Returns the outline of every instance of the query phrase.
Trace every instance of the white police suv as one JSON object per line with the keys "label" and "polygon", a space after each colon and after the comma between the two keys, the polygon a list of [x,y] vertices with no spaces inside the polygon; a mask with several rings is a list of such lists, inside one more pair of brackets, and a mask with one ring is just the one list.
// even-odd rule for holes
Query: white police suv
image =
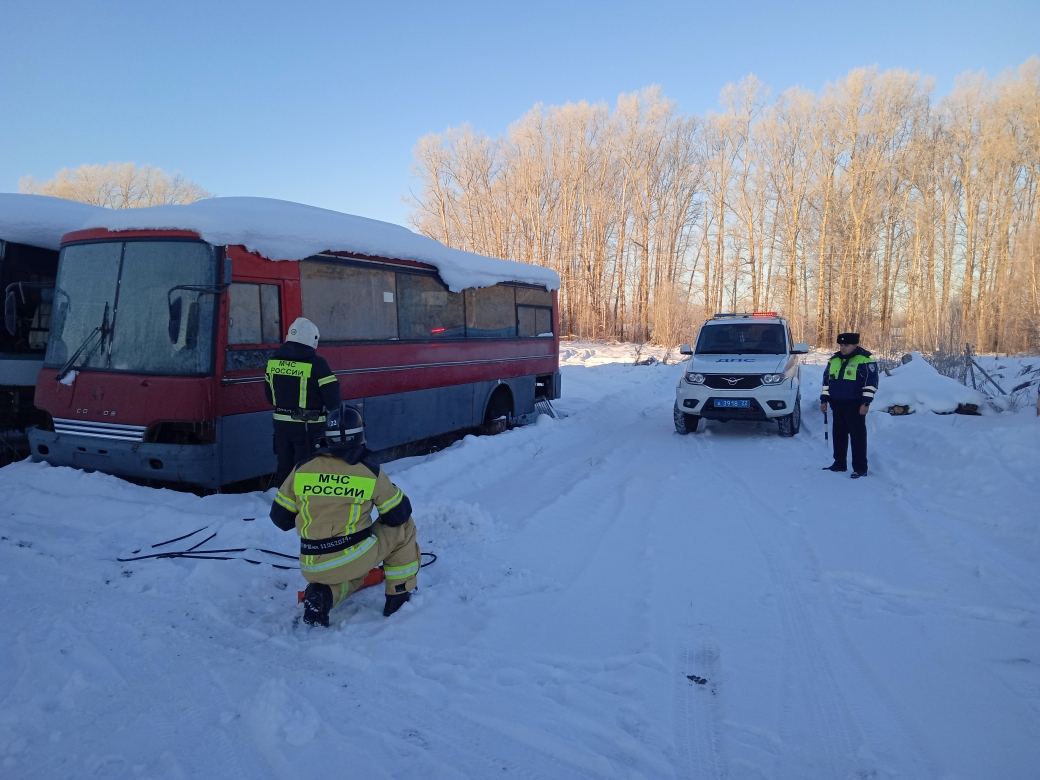
{"label": "white police suv", "polygon": [[798,434],[801,420],[799,355],[809,353],[805,343],[793,343],[787,322],[774,312],[754,313],[717,314],[701,326],[694,350],[687,343],[681,346],[680,353],[690,356],[684,373],[677,384],[674,419],[676,431],[683,435],[696,431],[701,419],[727,422],[731,420],[762,421],[777,420],[781,437]]}

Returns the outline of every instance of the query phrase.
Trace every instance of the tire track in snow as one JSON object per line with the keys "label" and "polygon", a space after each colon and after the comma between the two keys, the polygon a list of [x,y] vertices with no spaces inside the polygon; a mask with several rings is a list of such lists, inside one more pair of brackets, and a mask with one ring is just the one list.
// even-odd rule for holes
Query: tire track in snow
{"label": "tire track in snow", "polygon": [[[740,475],[738,469],[721,471],[715,458],[708,457],[705,446],[696,446],[696,441],[691,443],[696,458],[716,480],[738,482],[746,504],[758,504],[738,508],[750,533],[762,555],[778,593],[779,615],[783,629],[785,646],[793,650],[794,660],[785,662],[782,735],[788,742],[796,723],[809,721],[809,733],[799,733],[798,743],[815,747],[810,754],[791,757],[801,772],[807,773],[814,758],[822,761],[822,777],[840,777],[857,768],[855,736],[859,730],[808,612],[799,596],[799,585],[786,560],[791,551],[777,535],[771,533],[768,542],[763,541],[763,529],[749,519],[756,516],[771,518],[775,512],[755,496],[755,492]],[[800,685],[804,681],[812,681],[812,685]]]}
{"label": "tire track in snow", "polygon": [[[828,661],[823,635],[818,633],[803,604],[804,599],[797,596],[799,581],[788,561],[800,560],[813,574],[813,582],[825,581],[816,555],[803,528],[799,526],[798,540],[788,540],[782,535],[780,527],[765,523],[755,524],[750,518],[759,517],[768,518],[776,514],[736,470],[727,471],[724,476],[704,452],[698,452],[717,476],[738,482],[747,498],[758,507],[756,511],[745,514],[745,523],[768,565],[775,582],[783,582],[784,609],[789,615],[784,619],[785,633],[790,633],[792,626],[808,626],[811,632],[807,641],[794,632],[795,642],[803,659],[823,670],[822,678],[829,697],[821,701],[814,696],[824,713],[828,731],[833,732],[834,717],[839,717],[840,735],[849,750],[857,733],[863,740],[873,756],[873,746],[887,744],[882,733],[905,741],[914,773],[920,776],[939,776],[941,763],[924,732],[863,655],[847,633],[843,618],[828,590],[817,595],[831,620],[833,637],[826,645],[841,650],[841,655]],[[865,686],[874,700],[889,717],[883,722],[866,716],[860,698],[846,696],[834,672],[835,667],[844,667]],[[847,768],[860,774],[877,772],[857,758],[854,765]],[[813,441],[803,440],[796,444],[802,452],[812,448]],[[899,728],[893,736],[889,722],[899,723]],[[790,707],[790,698],[785,696],[785,708]],[[850,751],[845,755],[852,760],[854,754]]]}
{"label": "tire track in snow", "polygon": [[[588,481],[602,479],[600,466],[640,437],[646,422],[637,416],[648,408],[647,394],[655,404],[662,394],[659,376],[648,377],[646,381],[608,394],[590,406],[545,427],[521,427],[478,443],[479,454],[464,472],[455,469],[460,454],[456,448],[450,448],[399,470],[392,468],[388,471],[393,479],[397,473],[405,483],[413,470],[417,481],[428,482],[430,472],[438,472],[447,467],[454,471],[436,480],[437,490],[448,497],[456,493],[472,503],[474,487],[482,499],[479,503],[502,503],[502,496],[517,495],[513,506],[522,507],[524,517],[533,517],[579,490]],[[538,484],[537,492],[526,488],[531,484]]]}
{"label": "tire track in snow", "polygon": [[[645,487],[662,478],[662,469],[674,469],[674,450],[660,455],[660,441],[671,429],[647,425],[646,410],[654,411],[670,388],[657,381],[609,395],[593,408],[553,424],[514,431],[508,436],[528,440],[503,447],[505,436],[479,451],[476,497],[469,472],[442,473],[448,465],[458,470],[459,464],[432,458],[414,481],[436,486],[447,499],[457,490],[498,519],[517,517],[513,511],[524,512],[492,547],[513,546],[526,537],[554,538],[563,519],[569,527],[559,546],[546,549],[537,567],[558,581],[562,593],[589,582],[610,582],[615,594],[614,611],[635,619],[623,621],[610,639],[624,646],[642,648],[646,641],[643,587],[647,562],[618,570],[619,554],[626,560],[633,551],[632,518],[649,513]],[[531,729],[524,739],[482,726],[469,749],[472,726],[461,723],[449,731],[464,737],[442,735],[440,718],[434,729],[422,728],[424,738],[436,744],[436,753],[453,751],[450,762],[471,778],[506,772],[532,778],[641,776],[633,767],[653,767],[653,762],[623,749],[592,753],[578,740],[570,748],[556,736]],[[535,733],[548,738],[552,746],[548,753],[535,750]],[[521,447],[544,447],[547,457],[533,457]],[[514,730],[523,731],[526,724],[513,724]],[[458,744],[465,745],[465,754],[458,753]],[[651,747],[642,741],[643,751]]]}
{"label": "tire track in snow", "polygon": [[[678,768],[689,780],[717,780],[725,776],[720,755],[720,721],[716,699],[719,692],[719,649],[708,627],[700,626],[703,637],[695,642],[692,638],[679,639],[676,657],[676,667],[673,672],[678,683],[673,687],[673,710],[674,736],[682,766]],[[701,677],[706,677],[708,682],[701,685],[688,678],[693,670]],[[694,632],[691,626],[686,628],[687,635]]]}

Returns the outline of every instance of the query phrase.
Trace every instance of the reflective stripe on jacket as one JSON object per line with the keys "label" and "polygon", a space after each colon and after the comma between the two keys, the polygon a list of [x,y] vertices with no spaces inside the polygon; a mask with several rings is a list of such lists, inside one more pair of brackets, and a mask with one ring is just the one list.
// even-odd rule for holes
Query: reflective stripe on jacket
{"label": "reflective stripe on jacket", "polygon": [[824,371],[821,401],[856,401],[870,405],[878,388],[878,370],[876,362],[869,352],[858,346],[850,355],[845,356],[838,352],[831,357]]}
{"label": "reflective stripe on jacket", "polygon": [[[267,364],[265,375],[265,394],[269,402],[276,407],[275,419],[292,422],[296,415],[303,412],[320,412],[324,409],[337,409],[340,402],[340,388],[325,359],[317,355],[314,349],[294,342],[286,342],[274,354]],[[314,417],[311,421],[316,422],[324,421]]]}

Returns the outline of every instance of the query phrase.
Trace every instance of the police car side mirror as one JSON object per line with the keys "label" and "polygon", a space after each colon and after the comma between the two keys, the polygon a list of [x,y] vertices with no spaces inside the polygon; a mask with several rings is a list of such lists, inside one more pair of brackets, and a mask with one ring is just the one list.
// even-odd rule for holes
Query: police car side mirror
{"label": "police car side mirror", "polygon": [[8,332],[11,336],[15,336],[17,329],[17,304],[14,290],[10,290],[7,294],[5,299],[4,312],[5,326]]}
{"label": "police car side mirror", "polygon": [[681,355],[692,355],[693,351],[690,344],[682,344],[679,350]]}
{"label": "police car side mirror", "polygon": [[809,348],[807,344],[799,342],[794,345],[791,350],[791,354],[800,355],[809,353]]}

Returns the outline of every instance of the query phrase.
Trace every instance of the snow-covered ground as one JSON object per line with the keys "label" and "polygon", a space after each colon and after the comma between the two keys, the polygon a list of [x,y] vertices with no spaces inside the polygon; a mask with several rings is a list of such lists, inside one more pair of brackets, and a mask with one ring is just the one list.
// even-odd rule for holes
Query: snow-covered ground
{"label": "snow-covered ground", "polygon": [[871,476],[861,481],[819,470],[831,461],[816,403],[820,370],[807,370],[803,433],[784,440],[767,424],[714,423],[686,438],[673,433],[671,409],[681,365],[634,366],[631,348],[564,344],[562,418],[459,444],[437,454],[390,463],[390,476],[410,494],[423,546],[441,557],[422,573],[419,595],[390,620],[381,617],[382,589],[365,590],[334,611],[328,631],[298,625],[300,575],[266,565],[277,558],[252,550],[257,566],[241,561],[157,560],[120,564],[115,558],[207,525],[208,549],[251,547],[293,553],[296,537],[278,532],[266,518],[270,497],[257,494],[206,497],[137,487],[106,476],[21,462],[0,471],[0,778],[511,778],[1036,778],[1040,761],[1040,425],[1034,409],[976,417],[869,414]]}

